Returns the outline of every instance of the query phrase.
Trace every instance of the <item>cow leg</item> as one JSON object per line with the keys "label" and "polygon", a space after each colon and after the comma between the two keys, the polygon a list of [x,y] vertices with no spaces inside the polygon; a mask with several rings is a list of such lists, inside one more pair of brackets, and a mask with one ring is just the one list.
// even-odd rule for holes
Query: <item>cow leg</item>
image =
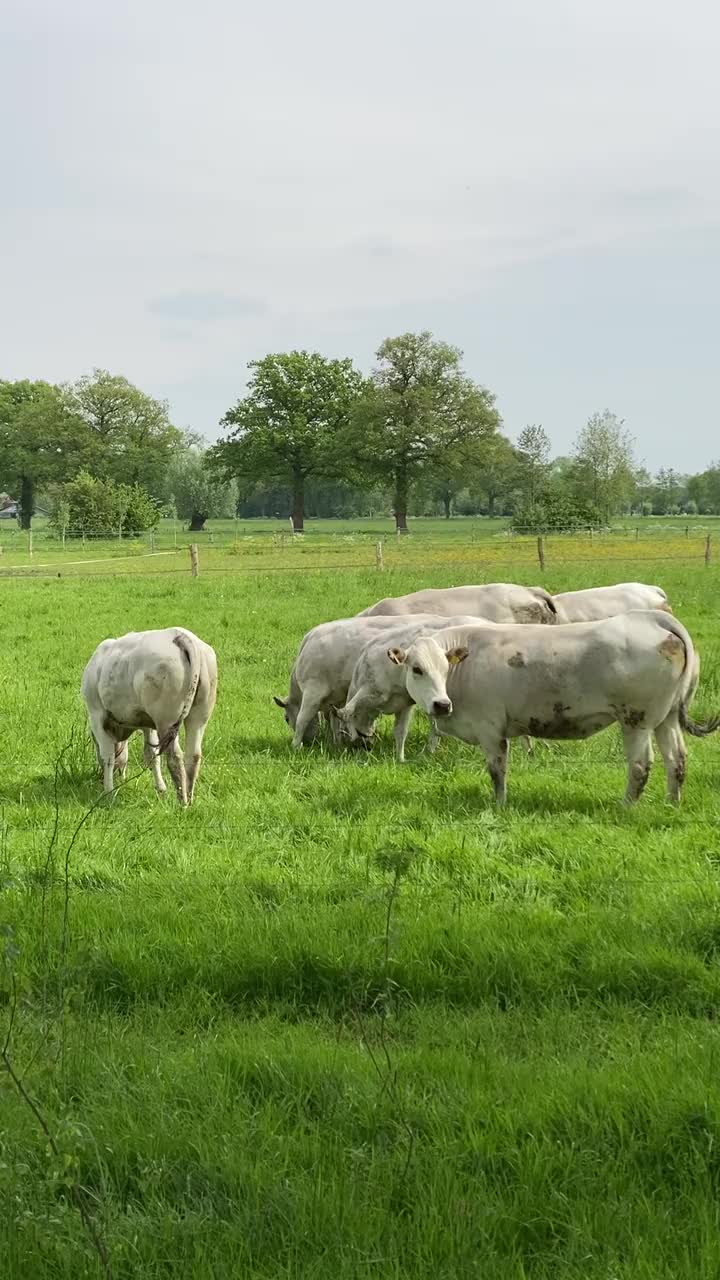
{"label": "cow leg", "polygon": [[331,706],[324,714],[331,734],[332,740],[335,745],[339,745],[342,740],[342,730],[341,721]]}
{"label": "cow leg", "polygon": [[116,744],[115,763],[115,769],[119,774],[122,782],[125,782],[127,775],[129,755],[128,743],[127,739],[124,741]]}
{"label": "cow leg", "polygon": [[678,722],[677,712],[673,710],[655,730],[655,737],[664,762],[668,795],[672,803],[680,803],[682,788],[686,777],[687,767],[687,750],[682,732]]}
{"label": "cow leg", "polygon": [[146,767],[152,769],[154,784],[159,795],[165,793],[167,789],[162,775],[161,758],[159,751],[159,742],[156,730],[145,729],[143,733],[144,739],[144,763]]}
{"label": "cow leg", "polygon": [[177,728],[171,727],[163,731],[159,725],[158,731],[161,744],[167,744],[164,749],[167,756],[167,764],[175,787],[178,800],[182,806],[187,806],[187,781],[183,756],[179,743]]}
{"label": "cow leg", "polygon": [[208,721],[203,708],[202,714],[193,708],[185,721],[185,745],[184,764],[187,781],[187,801],[188,805],[192,804],[195,786],[202,757],[202,744],[205,731]]}
{"label": "cow leg", "polygon": [[98,763],[102,771],[104,791],[111,794],[113,790],[117,742],[105,729],[102,716],[90,715],[90,725],[95,744]]}
{"label": "cow leg", "polygon": [[654,758],[650,732],[646,729],[625,729],[623,733],[624,749],[628,766],[628,781],[625,796],[625,803],[634,803],[642,793],[647,783]]}
{"label": "cow leg", "polygon": [[480,744],[486,756],[488,768],[494,788],[495,801],[499,808],[505,805],[506,799],[506,778],[508,758],[508,741],[505,737]]}
{"label": "cow leg", "polygon": [[304,690],[301,705],[297,717],[292,745],[295,750],[301,749],[305,741],[307,732],[312,726],[314,730],[317,725],[318,713],[322,699],[315,693]]}
{"label": "cow leg", "polygon": [[414,704],[395,714],[395,719],[393,732],[395,745],[396,755],[398,762],[405,762],[405,758],[404,749],[407,736],[415,709]]}

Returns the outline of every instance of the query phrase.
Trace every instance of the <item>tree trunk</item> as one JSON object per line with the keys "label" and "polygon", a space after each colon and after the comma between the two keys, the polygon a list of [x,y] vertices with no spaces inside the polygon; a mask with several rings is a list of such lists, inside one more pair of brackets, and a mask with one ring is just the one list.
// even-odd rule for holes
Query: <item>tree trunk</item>
{"label": "tree trunk", "polygon": [[203,531],[207,516],[207,515],[197,511],[193,511],[192,517],[189,526],[189,531],[194,532]]}
{"label": "tree trunk", "polygon": [[445,516],[445,520],[450,520],[451,516],[452,496],[450,492],[445,492],[442,499],[443,501]]}
{"label": "tree trunk", "polygon": [[304,475],[300,473],[295,473],[293,480],[293,508],[292,515],[293,531],[301,534],[304,530],[305,484],[305,479]]}
{"label": "tree trunk", "polygon": [[488,491],[488,507],[487,514],[489,518],[494,517],[495,512],[495,508],[496,496],[494,492]]}
{"label": "tree trunk", "polygon": [[407,518],[408,488],[407,474],[403,471],[398,471],[395,477],[395,491],[393,509],[396,525],[396,532],[403,533],[408,533]]}
{"label": "tree trunk", "polygon": [[23,530],[30,530],[34,507],[34,488],[32,479],[27,476],[23,476],[21,482],[20,505],[20,525]]}

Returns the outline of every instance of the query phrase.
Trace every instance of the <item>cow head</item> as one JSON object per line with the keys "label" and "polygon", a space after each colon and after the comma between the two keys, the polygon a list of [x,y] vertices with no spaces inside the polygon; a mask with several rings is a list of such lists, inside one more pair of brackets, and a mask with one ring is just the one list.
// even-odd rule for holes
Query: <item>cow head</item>
{"label": "cow head", "polygon": [[367,749],[371,747],[375,734],[375,716],[370,709],[352,699],[343,707],[333,707],[334,712],[338,719],[343,736],[348,738],[351,742],[360,744]]}
{"label": "cow head", "polygon": [[440,718],[452,713],[452,702],[448,695],[446,683],[451,668],[464,660],[468,653],[467,647],[456,647],[445,651],[433,637],[420,637],[406,650],[395,648],[389,649],[387,655],[391,662],[404,667],[407,692],[413,701],[418,706],[431,718]]}
{"label": "cow head", "polygon": [[274,695],[273,698],[274,704],[284,711],[284,718],[287,725],[294,731],[299,709],[298,705],[291,702],[290,698],[284,699]]}

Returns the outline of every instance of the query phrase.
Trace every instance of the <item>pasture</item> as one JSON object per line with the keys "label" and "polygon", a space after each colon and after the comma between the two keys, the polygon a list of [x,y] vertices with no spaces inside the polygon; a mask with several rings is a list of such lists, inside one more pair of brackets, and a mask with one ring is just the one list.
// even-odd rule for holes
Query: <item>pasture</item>
{"label": "pasture", "polygon": [[[682,809],[666,804],[660,764],[635,810],[621,808],[625,766],[615,728],[585,743],[551,743],[529,760],[512,744],[507,811],[495,812],[481,755],[453,740],[422,757],[426,725],[418,715],[404,767],[394,764],[389,721],[370,756],[317,743],[296,755],[272,694],[283,694],[300,637],[315,622],[354,613],[382,595],[509,575],[507,558],[493,575],[459,551],[453,570],[411,556],[380,575],[373,569],[278,563],[247,574],[230,547],[214,573],[5,581],[0,662],[0,945],[3,949],[1,1033],[24,1099],[7,1070],[0,1078],[0,1252],[12,1279],[103,1275],[102,1250],[114,1277],[353,1280],[370,1275],[425,1280],[475,1276],[497,1280],[710,1280],[720,1268],[720,738],[689,742],[689,772]],[[186,812],[156,796],[141,763],[141,737],[132,739],[130,780],[110,803],[102,799],[78,691],[83,664],[103,637],[181,623],[215,647],[220,671],[218,707],[209,727],[195,807]],[[664,586],[703,659],[696,716],[720,708],[719,566],[697,562],[657,563],[631,544],[605,561],[549,564],[543,584],[555,591],[638,578]],[[540,582],[538,565],[518,554],[512,580]],[[100,1249],[81,1222],[80,1206],[94,1225]]]}

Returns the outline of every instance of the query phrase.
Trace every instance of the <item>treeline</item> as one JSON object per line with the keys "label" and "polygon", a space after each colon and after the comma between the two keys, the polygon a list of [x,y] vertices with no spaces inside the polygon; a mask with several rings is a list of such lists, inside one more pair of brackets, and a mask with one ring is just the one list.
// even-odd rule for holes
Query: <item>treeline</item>
{"label": "treeline", "polygon": [[0,382],[0,489],[19,502],[19,520],[27,529],[38,506],[67,533],[143,530],[172,513],[200,530],[208,518],[234,515],[288,518],[300,532],[306,516],[349,518],[393,513],[399,531],[406,530],[409,515],[510,515],[516,528],[537,530],[606,524],[618,514],[720,514],[720,463],[689,477],[664,467],[653,477],[637,463],[634,442],[621,419],[608,411],[594,414],[578,433],[570,456],[552,457],[550,436],[541,425],[528,425],[513,444],[504,433],[493,394],[464,373],[460,351],[425,332],[387,339],[378,350],[375,369],[366,377],[347,359],[331,359],[306,351],[272,354],[251,363],[245,394],[224,414],[220,440],[208,449],[197,435],[171,424],[168,407],[120,377],[100,370],[72,384],[55,386],[42,382]]}

